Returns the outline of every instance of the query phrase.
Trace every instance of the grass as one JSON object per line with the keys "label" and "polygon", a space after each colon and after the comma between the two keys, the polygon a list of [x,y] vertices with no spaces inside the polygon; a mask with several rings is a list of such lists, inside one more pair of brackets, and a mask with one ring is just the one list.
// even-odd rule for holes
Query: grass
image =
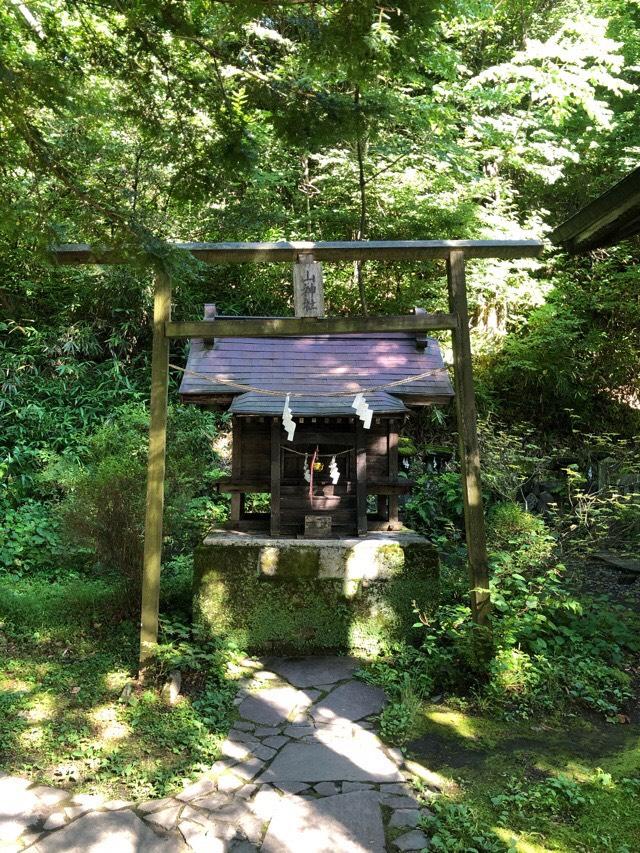
{"label": "grass", "polygon": [[80,575],[57,580],[0,577],[0,767],[45,784],[63,784],[77,791],[92,790],[108,797],[131,799],[160,797],[181,787],[182,779],[192,779],[218,757],[220,744],[229,725],[224,712],[212,718],[205,704],[183,696],[175,707],[163,703],[157,689],[136,692],[128,703],[119,702],[123,688],[136,671],[138,631],[135,622],[119,617],[121,600],[116,581],[90,579]]}
{"label": "grass", "polygon": [[436,837],[432,849],[463,853],[474,850],[484,853],[513,850],[523,853],[558,851],[565,853],[632,853],[638,849],[640,834],[640,725],[615,726],[581,719],[568,720],[561,728],[532,723],[503,723],[443,705],[425,705],[415,726],[411,743],[422,763],[438,776],[445,793],[426,829]]}

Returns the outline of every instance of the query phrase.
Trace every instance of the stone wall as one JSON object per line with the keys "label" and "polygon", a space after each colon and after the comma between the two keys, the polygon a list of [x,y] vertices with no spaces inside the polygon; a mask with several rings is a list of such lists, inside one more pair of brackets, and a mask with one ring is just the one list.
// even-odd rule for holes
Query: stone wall
{"label": "stone wall", "polygon": [[212,634],[234,641],[243,649],[259,652],[304,653],[343,650],[362,655],[376,654],[394,641],[412,637],[416,620],[413,602],[423,611],[432,612],[438,602],[438,556],[432,545],[421,536],[403,532],[391,534],[372,534],[362,539],[328,540],[275,539],[224,533],[211,534],[195,552],[194,595],[194,614],[196,622]]}

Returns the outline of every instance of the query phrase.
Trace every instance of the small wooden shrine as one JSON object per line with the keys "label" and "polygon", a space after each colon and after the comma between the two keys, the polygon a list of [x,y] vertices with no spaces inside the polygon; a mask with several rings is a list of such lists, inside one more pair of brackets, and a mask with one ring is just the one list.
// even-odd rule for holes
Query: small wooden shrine
{"label": "small wooden shrine", "polygon": [[[410,488],[409,479],[399,476],[398,435],[406,416],[420,406],[449,403],[454,393],[436,340],[407,332],[372,332],[355,334],[272,337],[216,337],[216,306],[205,306],[205,319],[211,322],[212,339],[193,338],[180,392],[182,401],[232,413],[232,474],[217,485],[220,490],[232,494],[231,515],[227,526],[232,530],[274,536],[320,538],[364,535],[369,531],[399,529],[398,496]],[[270,514],[247,511],[247,494],[270,493]]]}

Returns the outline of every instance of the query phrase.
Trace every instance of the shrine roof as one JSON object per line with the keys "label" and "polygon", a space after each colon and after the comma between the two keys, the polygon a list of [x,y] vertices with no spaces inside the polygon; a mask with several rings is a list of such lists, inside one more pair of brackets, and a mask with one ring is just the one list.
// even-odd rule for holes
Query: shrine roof
{"label": "shrine roof", "polygon": [[[353,396],[330,397],[306,396],[291,397],[289,403],[293,416],[354,416],[355,412],[352,406]],[[232,414],[245,414],[269,416],[282,416],[285,395],[277,396],[265,395],[249,392],[235,397],[229,409]],[[367,405],[377,414],[402,414],[408,411],[401,399],[384,392],[375,392],[366,395]]]}
{"label": "shrine roof", "polygon": [[[287,393],[304,392],[310,403],[315,400],[317,412],[323,398],[318,393],[357,391],[371,388],[411,405],[421,405],[432,402],[446,402],[454,394],[438,342],[430,338],[417,339],[413,333],[395,332],[391,333],[367,333],[324,336],[243,338],[191,339],[188,359],[180,390],[182,401],[206,403],[206,397],[237,396],[256,388]],[[251,403],[262,408],[267,397],[251,394]],[[391,384],[420,374],[426,375],[399,385]],[[233,412],[250,402],[235,400]]]}

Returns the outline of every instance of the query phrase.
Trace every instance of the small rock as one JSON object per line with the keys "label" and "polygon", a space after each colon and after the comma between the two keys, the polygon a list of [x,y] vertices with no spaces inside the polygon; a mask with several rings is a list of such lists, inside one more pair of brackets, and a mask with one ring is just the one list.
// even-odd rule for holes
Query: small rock
{"label": "small rock", "polygon": [[215,790],[217,785],[210,779],[206,777],[203,777],[187,787],[175,798],[183,802],[188,802],[198,797],[203,796]]}
{"label": "small rock", "polygon": [[280,748],[288,742],[289,738],[284,736],[278,735],[273,736],[269,736],[263,740],[263,744],[266,746],[276,750]]}
{"label": "small rock", "polygon": [[329,796],[334,795],[340,793],[340,789],[339,785],[334,782],[325,781],[318,784],[314,786],[314,790],[319,794],[323,796]]}
{"label": "small rock", "polygon": [[416,809],[400,809],[394,811],[389,822],[389,826],[394,828],[401,827],[416,827],[420,819],[420,812]]}
{"label": "small rock", "polygon": [[66,825],[67,819],[63,812],[55,812],[49,816],[45,822],[43,828],[46,831],[50,831],[59,829]]}
{"label": "small rock", "polygon": [[133,683],[129,682],[124,686],[119,698],[118,702],[122,704],[128,704],[131,699],[133,691]]}
{"label": "small rock", "polygon": [[395,839],[394,843],[397,848],[402,851],[421,851],[429,847],[429,839],[424,833],[418,830],[414,830]]}
{"label": "small rock", "polygon": [[164,685],[161,692],[162,699],[171,705],[175,705],[179,697],[181,685],[181,674],[179,670],[175,670],[170,673],[168,681]]}

